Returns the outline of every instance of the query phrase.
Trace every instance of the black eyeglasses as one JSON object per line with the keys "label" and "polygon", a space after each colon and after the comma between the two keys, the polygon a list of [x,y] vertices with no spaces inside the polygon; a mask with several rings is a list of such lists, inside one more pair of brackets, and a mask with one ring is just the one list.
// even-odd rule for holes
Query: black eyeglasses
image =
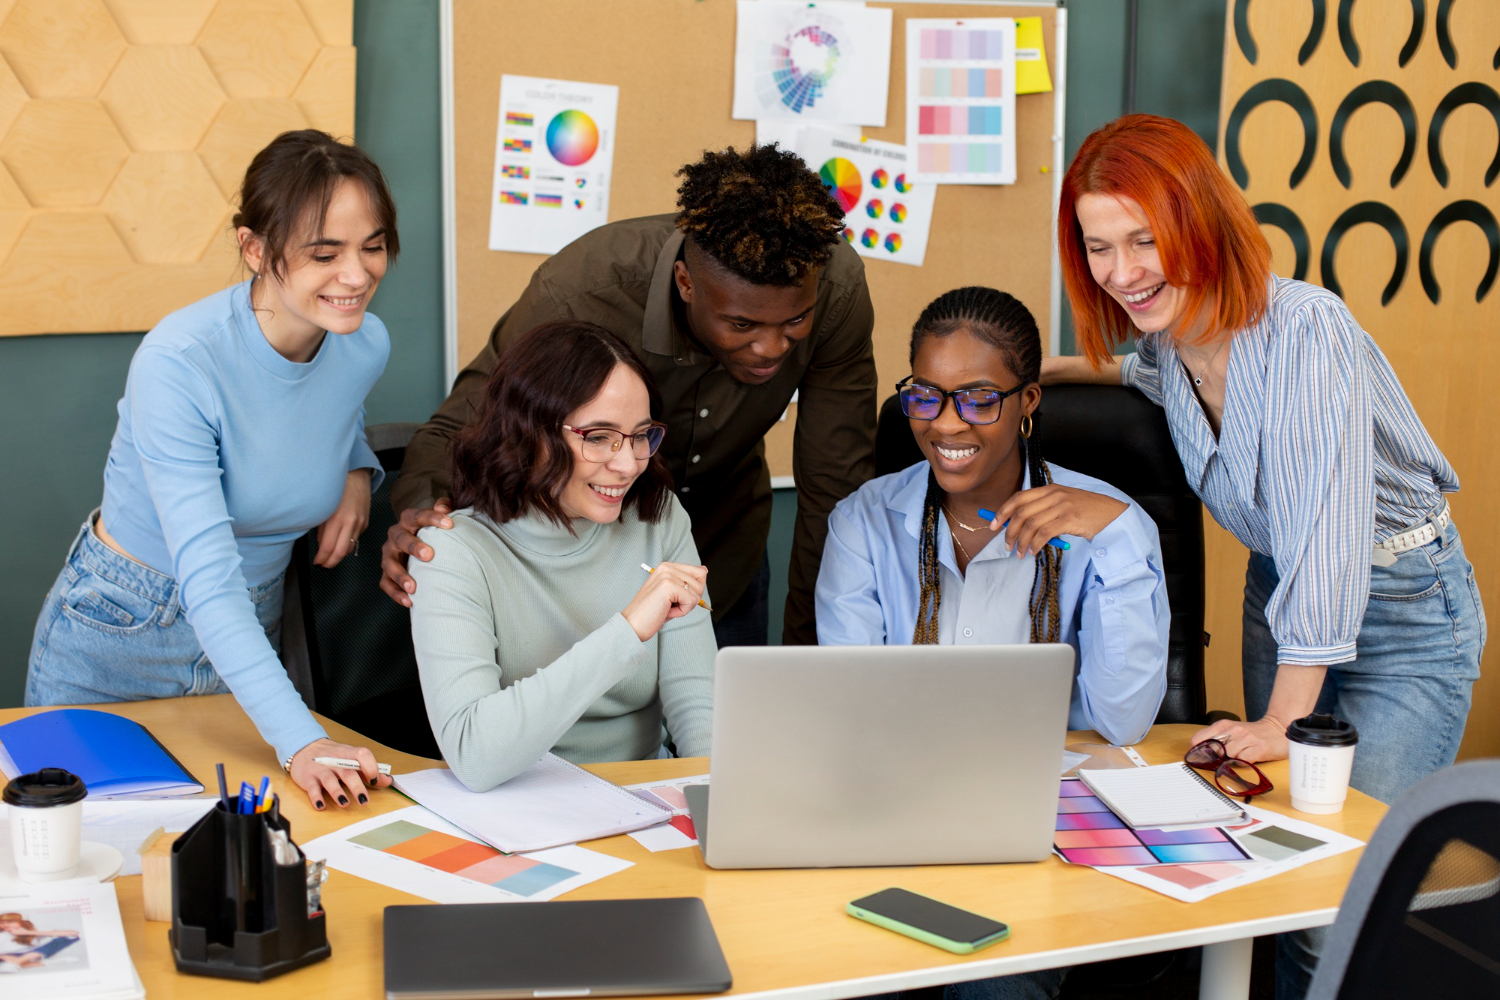
{"label": "black eyeglasses", "polygon": [[903,414],[911,419],[934,420],[942,413],[946,398],[952,397],[960,419],[972,425],[983,425],[993,423],[999,419],[1006,397],[1019,393],[1029,383],[1024,383],[1006,391],[985,387],[947,391],[911,381],[914,376],[908,376],[896,385]]}

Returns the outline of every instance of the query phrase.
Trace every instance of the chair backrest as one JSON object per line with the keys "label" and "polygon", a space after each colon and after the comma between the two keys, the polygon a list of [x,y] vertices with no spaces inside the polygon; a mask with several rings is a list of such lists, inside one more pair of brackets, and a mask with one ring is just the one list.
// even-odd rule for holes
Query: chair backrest
{"label": "chair backrest", "polygon": [[289,569],[283,626],[283,659],[312,709],[370,738],[399,750],[431,758],[441,757],[426,714],[412,642],[409,612],[379,590],[381,547],[396,516],[390,504],[390,491],[400,472],[406,446],[419,425],[403,423],[367,427],[366,437],[385,471],[384,481],[372,496],[370,522],[359,541],[359,551],[328,570],[311,564],[318,544],[315,530],[297,541]]}
{"label": "chair backrest", "polygon": [[1307,1000],[1380,1000],[1384,998],[1500,996],[1500,759],[1464,762],[1428,776],[1402,794],[1382,821],[1361,858],[1328,937]]}
{"label": "chair backrest", "polygon": [[[1204,675],[1204,554],[1202,505],[1187,483],[1162,410],[1133,388],[1096,385],[1056,385],[1045,388],[1032,433],[1047,461],[1102,480],[1125,492],[1154,519],[1160,536],[1171,617],[1167,673],[1169,686],[1156,719],[1158,723],[1202,723],[1206,710]],[[877,432],[876,475],[885,475],[924,460],[894,394],[882,405]]]}

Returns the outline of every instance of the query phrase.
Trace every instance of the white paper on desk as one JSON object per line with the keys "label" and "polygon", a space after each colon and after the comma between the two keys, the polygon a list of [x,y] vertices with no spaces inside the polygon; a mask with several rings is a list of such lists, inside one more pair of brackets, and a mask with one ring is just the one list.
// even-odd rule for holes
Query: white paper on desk
{"label": "white paper on desk", "polygon": [[[312,860],[326,860],[331,868],[440,903],[517,902],[549,900],[632,866],[631,862],[573,845],[514,855],[497,854],[493,849],[419,805],[367,819],[301,845],[304,854]],[[410,844],[417,837],[428,837],[428,845],[420,850]],[[421,855],[416,859],[391,852],[390,847]],[[456,840],[475,846],[468,854]],[[462,869],[446,870],[462,863]]]}
{"label": "white paper on desk", "polygon": [[945,184],[1014,184],[1016,180],[1015,57],[1016,19],[1003,17],[982,19],[907,19],[906,24],[906,141],[915,151],[917,180]]}
{"label": "white paper on desk", "polygon": [[817,173],[846,214],[843,236],[861,256],[917,266],[924,262],[935,201],[936,185],[915,181],[915,163],[907,146],[865,138],[853,141],[821,128],[809,126],[799,131],[797,151],[809,168]]}
{"label": "white paper on desk", "polygon": [[[86,997],[90,1000],[132,1000],[146,996],[126,945],[114,884],[67,882],[52,886],[32,885],[23,893],[0,895],[0,912],[18,912],[40,932],[77,932],[69,944],[32,966],[11,966],[15,971],[0,974],[0,994],[8,1000],[67,1000]],[[16,954],[30,950],[0,931],[0,954]],[[44,944],[60,938],[44,938]]]}
{"label": "white paper on desk", "polygon": [[644,782],[623,786],[637,795],[670,809],[673,815],[671,822],[629,833],[631,838],[651,852],[681,849],[697,845],[698,841],[683,791],[686,786],[708,783],[710,775],[702,774],[679,778]]}
{"label": "white paper on desk", "polygon": [[551,254],[608,220],[619,91],[618,86],[508,75],[502,76],[493,172],[489,241],[490,250]]}
{"label": "white paper on desk", "polygon": [[1268,878],[1364,846],[1364,842],[1310,823],[1249,805],[1250,823],[1224,828],[1256,861],[1252,862],[1221,862],[1131,867],[1117,866],[1097,868],[1102,872],[1185,902],[1197,902],[1222,892]]}
{"label": "white paper on desk", "polygon": [[[217,798],[199,798],[146,800],[100,799],[87,798],[83,803],[82,839],[107,844],[120,851],[124,860],[119,876],[140,875],[142,870],[138,850],[147,835],[159,828],[175,834],[185,831],[218,802]],[[8,807],[0,805],[0,854],[10,857]]]}
{"label": "white paper on desk", "polygon": [[471,792],[445,767],[392,776],[396,789],[481,841],[507,852],[525,852],[616,835],[658,824],[671,816],[671,811],[639,797],[548,752],[525,772],[484,793]]}
{"label": "white paper on desk", "polygon": [[893,14],[889,8],[869,8],[853,3],[812,3],[783,0],[738,0],[732,117],[739,120],[784,119],[876,126],[886,125]]}

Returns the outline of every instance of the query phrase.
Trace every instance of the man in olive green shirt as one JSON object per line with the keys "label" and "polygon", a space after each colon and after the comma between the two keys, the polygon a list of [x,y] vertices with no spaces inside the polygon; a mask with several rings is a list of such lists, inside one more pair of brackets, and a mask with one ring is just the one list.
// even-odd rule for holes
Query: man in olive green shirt
{"label": "man in olive green shirt", "polygon": [[422,525],[447,525],[448,443],[474,412],[471,403],[507,345],[537,324],[562,317],[596,322],[623,338],[647,364],[660,389],[667,432],[662,449],[706,566],[720,644],[765,642],[766,543],[771,519],[771,492],[763,438],[798,393],[793,463],[798,499],[783,635],[785,643],[817,643],[812,597],[831,508],[872,475],[876,420],[876,374],[871,338],[874,316],[861,260],[843,238],[843,213],[816,176],[794,155],[769,146],[710,154],[680,171],[679,214],[615,222],[588,233],[542,264],[519,299],[495,324],[488,344],[458,378],[449,397],[411,442],[391,500],[400,516],[383,550],[384,591],[408,607],[416,585],[405,572],[408,555],[430,560],[432,551],[414,536]]}

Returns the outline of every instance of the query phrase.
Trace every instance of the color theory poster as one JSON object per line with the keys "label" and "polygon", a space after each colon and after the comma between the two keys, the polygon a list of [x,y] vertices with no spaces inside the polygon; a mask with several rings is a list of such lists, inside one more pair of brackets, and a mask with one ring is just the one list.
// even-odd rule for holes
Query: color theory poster
{"label": "color theory poster", "polygon": [[489,247],[493,250],[551,254],[607,220],[619,92],[617,86],[509,75],[502,76],[491,207]]}
{"label": "color theory poster", "polygon": [[914,167],[908,147],[870,139],[852,140],[820,128],[808,127],[798,132],[797,151],[811,170],[816,171],[845,212],[844,236],[861,256],[920,266],[925,258],[937,185],[916,181]]}
{"label": "color theory poster", "polygon": [[962,19],[909,19],[906,23],[906,138],[916,157],[916,176],[923,181],[944,184],[1012,184],[1016,182],[1015,118],[1017,21],[1013,18]]}
{"label": "color theory poster", "polygon": [[781,0],[738,0],[733,118],[743,120],[776,119],[875,126],[886,125],[893,11],[850,3],[810,3]]}

